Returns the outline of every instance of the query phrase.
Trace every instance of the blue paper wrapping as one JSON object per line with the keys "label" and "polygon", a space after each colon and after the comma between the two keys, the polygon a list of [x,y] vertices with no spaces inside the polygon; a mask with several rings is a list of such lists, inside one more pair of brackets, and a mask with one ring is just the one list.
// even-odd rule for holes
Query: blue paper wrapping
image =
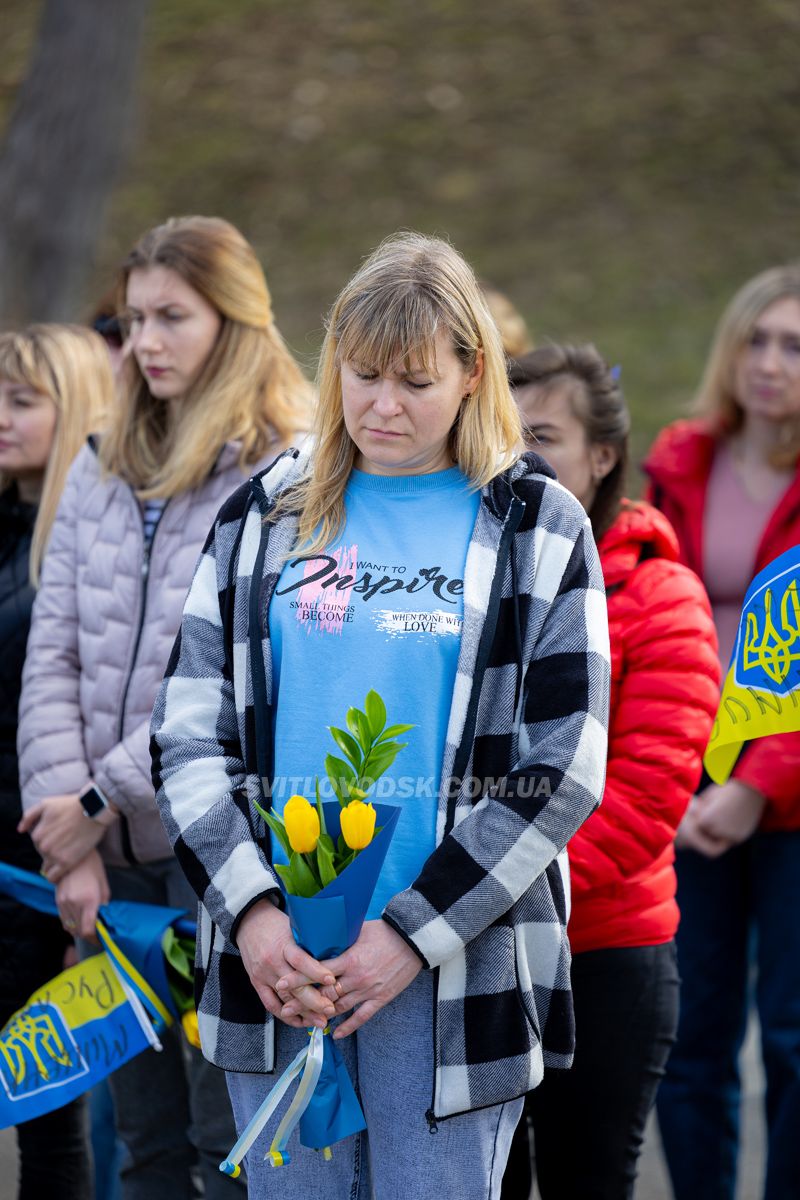
{"label": "blue paper wrapping", "polygon": [[[286,894],[287,910],[296,942],[320,961],[339,955],[357,940],[401,811],[398,807],[376,804],[376,823],[380,831],[338,878],[310,899]],[[364,1116],[338,1046],[330,1036],[325,1036],[322,1073],[313,1096],[299,1123],[300,1143],[308,1148],[321,1149],[366,1128]],[[335,842],[340,833],[340,806],[336,801],[323,804],[327,831]]]}

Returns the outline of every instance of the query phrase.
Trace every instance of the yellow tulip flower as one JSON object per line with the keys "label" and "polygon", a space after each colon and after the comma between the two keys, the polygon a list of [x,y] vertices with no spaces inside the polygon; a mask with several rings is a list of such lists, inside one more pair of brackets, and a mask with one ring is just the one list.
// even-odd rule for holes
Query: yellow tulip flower
{"label": "yellow tulip flower", "polygon": [[318,812],[304,796],[294,795],[286,803],[283,813],[283,819],[290,845],[293,851],[301,854],[313,852],[316,848],[320,833],[320,824]]}
{"label": "yellow tulip flower", "polygon": [[341,811],[340,818],[342,835],[348,847],[354,850],[361,850],[370,844],[374,834],[376,819],[376,813],[372,804],[357,800],[353,800]]}
{"label": "yellow tulip flower", "polygon": [[183,1014],[181,1018],[181,1022],[184,1034],[189,1044],[199,1049],[201,1046],[199,1031],[197,1014],[194,1009],[190,1009]]}

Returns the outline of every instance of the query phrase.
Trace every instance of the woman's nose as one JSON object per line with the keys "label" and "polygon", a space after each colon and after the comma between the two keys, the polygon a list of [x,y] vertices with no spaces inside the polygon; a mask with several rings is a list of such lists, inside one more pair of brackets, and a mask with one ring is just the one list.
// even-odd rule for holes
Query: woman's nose
{"label": "woman's nose", "polygon": [[399,409],[397,383],[391,379],[381,378],[377,384],[377,390],[373,402],[373,407],[380,416],[390,416],[396,414]]}
{"label": "woman's nose", "polygon": [[769,338],[762,347],[759,363],[762,370],[769,372],[777,372],[781,366],[781,354],[780,347],[776,339]]}
{"label": "woman's nose", "polygon": [[157,319],[154,317],[145,317],[140,326],[131,339],[138,350],[149,351],[160,348],[161,342],[161,338]]}

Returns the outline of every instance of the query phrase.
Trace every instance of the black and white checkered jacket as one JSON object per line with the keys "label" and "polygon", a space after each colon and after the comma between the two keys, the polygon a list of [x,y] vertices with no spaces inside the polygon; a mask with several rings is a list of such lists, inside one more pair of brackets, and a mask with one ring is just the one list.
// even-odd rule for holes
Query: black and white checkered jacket
{"label": "black and white checkered jacket", "polygon": [[[604,783],[609,669],[606,611],[601,571],[585,513],[542,461],[529,454],[485,487],[465,564],[463,629],[445,748],[435,850],[412,887],[392,898],[383,915],[437,975],[434,1015],[436,1067],[429,1121],[518,1097],[540,1083],[544,1066],[570,1066],[573,1048],[573,1016],[569,978],[567,841],[599,803]],[[306,470],[305,458],[293,450],[235,492],[222,507],[200,559],[152,722],[153,773],[162,818],[181,865],[200,899],[197,987],[200,1030],[205,1055],[227,1071],[273,1070],[273,1024],[249,982],[235,944],[236,924],[257,899],[280,893],[263,824],[251,802],[269,793],[272,677],[267,613],[273,589],[298,532],[294,516],[264,522],[274,496]]]}

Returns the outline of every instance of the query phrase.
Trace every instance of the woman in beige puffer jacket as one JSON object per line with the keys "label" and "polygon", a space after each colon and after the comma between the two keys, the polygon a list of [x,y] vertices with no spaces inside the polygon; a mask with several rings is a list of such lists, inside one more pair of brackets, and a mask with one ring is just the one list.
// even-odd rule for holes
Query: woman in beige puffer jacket
{"label": "woman in beige puffer jacket", "polygon": [[[148,729],[151,711],[180,622],[185,596],[208,529],[224,499],[249,475],[263,468],[308,425],[310,390],[274,325],[266,282],[253,250],[237,230],[222,220],[195,217],[172,220],[143,236],[121,268],[120,293],[128,350],[118,407],[106,431],[80,452],[71,469],[54,524],[35,606],[23,680],[18,742],[24,827],[34,838],[47,878],[56,883],[59,912],[66,930],[93,941],[97,907],[111,896],[193,909],[196,903],[163,832],[151,785]],[[199,1162],[206,1200],[230,1197],[238,1188],[216,1170],[235,1135],[223,1076],[192,1050],[188,1075],[177,1036],[165,1039],[164,1053],[144,1052],[110,1077],[120,1135],[128,1151],[122,1173],[124,1200],[179,1200],[193,1195],[192,1171]]]}

